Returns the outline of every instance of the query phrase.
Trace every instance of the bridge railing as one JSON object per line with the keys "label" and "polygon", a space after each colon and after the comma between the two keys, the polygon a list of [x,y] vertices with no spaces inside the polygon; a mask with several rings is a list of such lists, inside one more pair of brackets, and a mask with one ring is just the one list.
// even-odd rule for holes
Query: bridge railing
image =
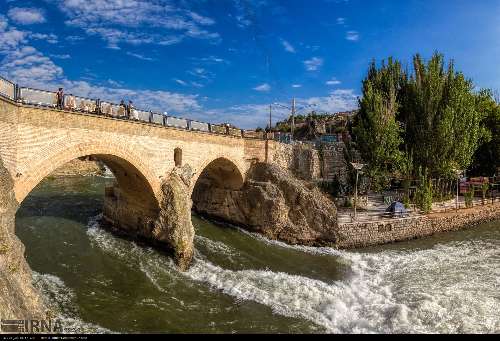
{"label": "bridge railing", "polygon": [[74,111],[89,113],[96,113],[97,107],[97,101],[92,99],[77,96],[69,95],[64,95],[64,109]]}
{"label": "bridge railing", "polygon": [[57,103],[56,93],[43,90],[21,87],[19,90],[19,99],[22,103],[40,106],[49,107],[56,107]]}
{"label": "bridge railing", "polygon": [[189,124],[190,130],[195,130],[209,132],[210,130],[210,125],[207,123],[191,120],[190,119]]}
{"label": "bridge railing", "polygon": [[0,78],[0,95],[9,99],[14,100],[15,100],[16,92],[16,85],[8,80],[1,77]]}
{"label": "bridge railing", "polygon": [[[120,105],[107,101],[103,101],[68,94],[64,96],[62,105],[64,110],[81,112],[89,114],[96,114],[145,122],[164,126],[203,132],[249,138],[254,138],[265,139],[264,133],[259,133],[246,131],[225,125],[213,124],[171,116],[133,108],[127,114],[127,109],[124,105]],[[24,87],[20,87],[16,84],[0,76],[0,96],[25,104],[36,106],[55,108],[57,107],[57,97],[55,92]]]}
{"label": "bridge railing", "polygon": [[171,116],[166,116],[165,125],[171,127],[181,128],[186,129],[188,128],[188,121],[187,119],[179,118]]}

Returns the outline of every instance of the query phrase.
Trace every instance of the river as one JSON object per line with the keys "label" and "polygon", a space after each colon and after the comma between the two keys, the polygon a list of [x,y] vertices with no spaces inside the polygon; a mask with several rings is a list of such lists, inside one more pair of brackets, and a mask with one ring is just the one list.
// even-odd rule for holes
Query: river
{"label": "river", "polygon": [[185,273],[178,272],[170,258],[159,251],[115,236],[99,227],[98,220],[102,205],[104,186],[113,179],[95,177],[46,178],[24,201],[16,216],[16,233],[26,247],[26,257],[33,271],[35,286],[40,289],[47,304],[57,312],[64,326],[80,332],[192,332],[341,333],[492,333],[500,330],[500,222],[485,224],[472,229],[438,235],[423,239],[353,251],[293,246],[269,240],[234,227],[219,225],[193,215],[196,250],[193,266]]}

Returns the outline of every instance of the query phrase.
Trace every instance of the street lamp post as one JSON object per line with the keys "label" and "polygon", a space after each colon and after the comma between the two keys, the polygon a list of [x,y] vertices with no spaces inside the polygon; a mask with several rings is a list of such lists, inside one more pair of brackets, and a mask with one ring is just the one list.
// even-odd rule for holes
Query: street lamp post
{"label": "street lamp post", "polygon": [[350,162],[352,163],[351,164],[356,171],[355,191],[354,206],[354,220],[356,220],[357,216],[357,205],[358,189],[357,191],[358,183],[359,172],[365,165],[366,164]]}

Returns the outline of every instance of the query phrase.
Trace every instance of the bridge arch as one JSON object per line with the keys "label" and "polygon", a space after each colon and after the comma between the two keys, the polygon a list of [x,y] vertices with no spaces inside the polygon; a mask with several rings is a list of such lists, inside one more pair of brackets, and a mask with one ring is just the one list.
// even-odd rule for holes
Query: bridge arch
{"label": "bridge arch", "polygon": [[193,180],[191,193],[191,197],[193,204],[193,209],[199,213],[211,215],[215,212],[227,212],[231,198],[231,194],[243,188],[245,176],[238,164],[229,158],[225,157],[217,157],[205,163]]}
{"label": "bridge arch", "polygon": [[41,159],[32,163],[15,176],[14,190],[16,198],[19,204],[23,201],[30,192],[45,178],[58,168],[79,157],[92,156],[102,161],[111,169],[119,185],[130,190],[144,193],[149,196],[149,200],[157,205],[161,194],[160,185],[160,179],[155,177],[154,175],[135,153],[129,148],[111,143],[91,142],[86,141],[78,143],[60,143],[56,146],[41,151],[37,157],[44,155]]}
{"label": "bridge arch", "polygon": [[210,182],[213,187],[235,190],[240,189],[243,185],[245,178],[245,172],[243,167],[231,157],[226,155],[216,155],[205,159],[195,173],[192,179],[190,192],[191,196],[197,185]]}

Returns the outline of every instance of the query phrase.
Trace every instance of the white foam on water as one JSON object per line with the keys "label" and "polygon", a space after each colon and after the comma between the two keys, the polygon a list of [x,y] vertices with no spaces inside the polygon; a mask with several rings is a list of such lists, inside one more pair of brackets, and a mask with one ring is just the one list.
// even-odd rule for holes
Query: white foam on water
{"label": "white foam on water", "polygon": [[[148,248],[139,247],[134,243],[120,241],[109,233],[93,225],[88,234],[104,250],[140,263],[140,268],[158,289],[165,292],[168,285],[164,279],[164,274],[181,281],[185,276],[194,281],[203,283],[238,300],[249,300],[268,306],[277,314],[305,319],[325,328],[326,332],[358,333],[455,333],[500,332],[500,320],[498,312],[500,305],[500,240],[471,240],[441,244],[422,250],[389,250],[366,253],[341,251],[326,247],[291,246],[281,242],[268,240],[259,235],[241,230],[262,242],[279,247],[289,248],[309,254],[320,254],[332,256],[332,262],[341,262],[351,265],[352,274],[343,280],[329,283],[302,276],[270,271],[250,270],[234,271],[222,268],[210,262],[197,250],[193,266],[185,273],[178,273],[172,260]],[[197,237],[198,241],[204,242],[212,251],[235,255],[230,246],[202,237]]]}
{"label": "white foam on water", "polygon": [[240,255],[240,252],[239,252],[233,248],[227,245],[222,242],[213,240],[203,236],[197,235],[195,235],[195,241],[204,245],[211,250],[218,253],[223,254],[233,259],[239,255]]}
{"label": "white foam on water", "polygon": [[214,288],[241,300],[251,300],[269,306],[277,313],[289,316],[305,318],[324,327],[328,332],[343,332],[366,333],[374,332],[395,333],[417,332],[422,333],[459,333],[500,332],[500,315],[497,310],[500,305],[499,283],[500,273],[500,242],[496,240],[453,242],[423,250],[399,251],[380,251],[376,253],[360,253],[341,251],[330,248],[319,248],[300,246],[291,246],[281,242],[267,240],[260,235],[245,232],[264,242],[309,253],[336,256],[335,261],[350,263],[354,274],[343,282],[326,283],[304,277],[266,271],[232,271],[221,268],[203,259],[198,259],[188,273],[190,278],[207,283]]}
{"label": "white foam on water", "polygon": [[42,274],[32,271],[34,285],[41,293],[45,306],[50,308],[57,315],[52,319],[56,320],[60,320],[64,332],[69,334],[78,333],[98,334],[107,333],[113,333],[109,330],[94,324],[85,322],[78,318],[78,311],[74,302],[75,298],[75,294],[59,277],[48,274]]}

